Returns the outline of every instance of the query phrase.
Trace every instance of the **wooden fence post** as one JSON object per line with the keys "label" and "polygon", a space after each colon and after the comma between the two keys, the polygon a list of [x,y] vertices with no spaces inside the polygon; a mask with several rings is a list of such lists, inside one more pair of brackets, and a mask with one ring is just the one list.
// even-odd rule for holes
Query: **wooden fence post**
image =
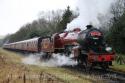
{"label": "wooden fence post", "polygon": [[26,77],[24,72],[23,81],[25,83],[26,83]]}
{"label": "wooden fence post", "polygon": [[40,83],[42,83],[42,80],[43,72],[40,73],[40,79],[39,77]]}

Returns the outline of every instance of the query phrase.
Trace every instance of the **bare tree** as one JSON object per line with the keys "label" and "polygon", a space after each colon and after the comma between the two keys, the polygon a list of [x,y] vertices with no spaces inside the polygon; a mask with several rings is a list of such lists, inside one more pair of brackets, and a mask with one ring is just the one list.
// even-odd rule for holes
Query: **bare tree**
{"label": "bare tree", "polygon": [[112,21],[117,21],[122,14],[124,13],[125,9],[125,0],[118,0],[113,4],[112,4],[111,8],[111,12],[113,16]]}

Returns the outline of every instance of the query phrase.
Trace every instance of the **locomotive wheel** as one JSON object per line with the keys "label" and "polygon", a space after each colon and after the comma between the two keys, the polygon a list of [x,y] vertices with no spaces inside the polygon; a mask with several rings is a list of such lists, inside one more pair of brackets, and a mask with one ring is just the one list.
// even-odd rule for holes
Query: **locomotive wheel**
{"label": "locomotive wheel", "polygon": [[87,64],[85,66],[85,70],[88,71],[92,70],[94,66],[94,64],[93,63],[89,63],[87,60]]}
{"label": "locomotive wheel", "polygon": [[66,56],[70,56],[71,53],[70,48],[66,47],[65,46],[65,51],[64,52]]}
{"label": "locomotive wheel", "polygon": [[80,54],[77,59],[78,65],[83,65],[84,62],[82,56]]}
{"label": "locomotive wheel", "polygon": [[39,58],[42,60],[49,60],[51,58],[51,54],[49,53],[45,53]]}
{"label": "locomotive wheel", "polygon": [[83,65],[83,61],[81,59],[77,58],[78,65],[81,66]]}
{"label": "locomotive wheel", "polygon": [[79,66],[84,66],[86,72],[87,71],[88,71],[92,70],[95,65],[94,63],[90,63],[88,60],[88,59],[87,55],[83,55],[83,54],[79,56],[77,60]]}
{"label": "locomotive wheel", "polygon": [[66,54],[64,55],[68,56],[72,53],[68,51],[64,53]]}
{"label": "locomotive wheel", "polygon": [[100,64],[100,65],[103,70],[105,70],[109,69],[109,65],[107,63],[104,63]]}

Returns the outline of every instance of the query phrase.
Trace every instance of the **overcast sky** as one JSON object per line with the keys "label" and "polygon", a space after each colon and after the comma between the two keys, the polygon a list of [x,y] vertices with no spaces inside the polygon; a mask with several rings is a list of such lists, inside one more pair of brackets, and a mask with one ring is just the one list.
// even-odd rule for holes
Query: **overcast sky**
{"label": "overcast sky", "polygon": [[75,9],[76,7],[76,2],[79,0],[0,0],[0,35],[5,35],[9,33],[13,33],[17,31],[20,27],[29,22],[31,22],[39,17],[38,16],[38,15],[40,11],[47,11],[61,9],[66,9],[66,8],[68,5],[71,6],[71,9]]}

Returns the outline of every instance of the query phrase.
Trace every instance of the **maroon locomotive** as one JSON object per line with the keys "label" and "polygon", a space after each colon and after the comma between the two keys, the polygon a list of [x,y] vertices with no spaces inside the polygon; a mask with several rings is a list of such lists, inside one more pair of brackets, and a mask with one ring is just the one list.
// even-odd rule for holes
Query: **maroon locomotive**
{"label": "maroon locomotive", "polygon": [[77,28],[70,32],[56,33],[51,37],[40,37],[26,40],[12,43],[6,44],[4,44],[3,48],[17,50],[27,51],[32,52],[43,52],[47,54],[44,56],[51,56],[52,53],[63,53],[67,56],[69,56],[71,54],[75,57],[73,57],[76,61],[77,59],[78,64],[84,65],[83,64],[87,67],[91,65],[91,67],[97,65],[98,65],[104,68],[108,68],[110,64],[111,66],[114,59],[115,55],[111,47],[108,47],[106,43],[104,41],[103,37],[103,33],[98,29],[92,27],[92,25],[88,25],[86,30],[81,31],[79,28]]}

